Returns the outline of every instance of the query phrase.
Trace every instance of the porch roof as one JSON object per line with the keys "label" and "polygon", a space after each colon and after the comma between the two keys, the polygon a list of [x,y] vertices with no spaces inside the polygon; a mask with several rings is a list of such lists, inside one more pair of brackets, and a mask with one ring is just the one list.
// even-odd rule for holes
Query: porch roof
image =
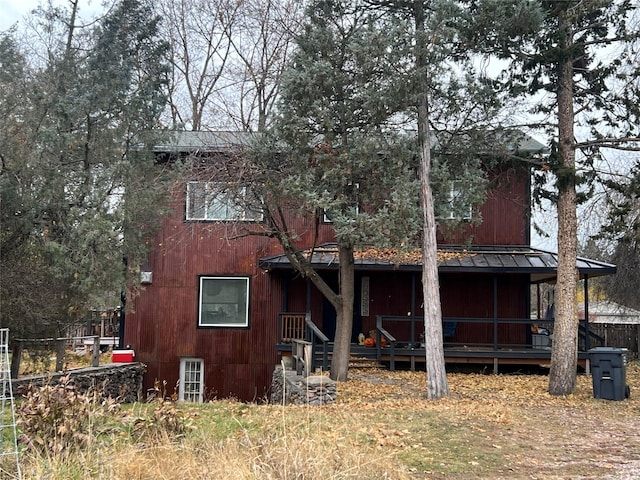
{"label": "porch roof", "polygon": [[[438,268],[440,273],[489,273],[512,274],[529,274],[533,283],[555,280],[559,254],[522,245],[479,245],[475,246],[441,245],[438,248]],[[354,252],[356,270],[367,271],[399,270],[404,271],[420,271],[422,267],[421,253],[419,249],[402,253],[396,249],[362,248]],[[304,249],[303,254],[310,259],[313,267],[318,270],[338,269],[338,246],[332,243],[318,246],[313,249]],[[614,274],[617,270],[615,265],[585,258],[578,257],[576,265],[581,277],[586,275],[590,277]],[[265,270],[288,269],[293,268],[286,255],[282,254],[260,259],[259,266]]]}

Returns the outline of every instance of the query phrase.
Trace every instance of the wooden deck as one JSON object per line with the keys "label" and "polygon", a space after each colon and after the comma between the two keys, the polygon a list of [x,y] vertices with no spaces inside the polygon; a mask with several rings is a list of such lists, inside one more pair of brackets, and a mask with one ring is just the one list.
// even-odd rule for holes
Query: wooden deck
{"label": "wooden deck", "polygon": [[[446,364],[486,365],[493,366],[493,373],[499,373],[500,365],[532,365],[549,367],[551,358],[551,350],[547,348],[535,348],[524,346],[517,348],[512,347],[495,349],[488,347],[465,347],[445,344],[444,352]],[[351,344],[351,357],[357,359],[374,360],[392,370],[399,368],[409,368],[413,371],[417,368],[424,368],[426,361],[426,353],[424,348],[397,348],[386,347],[378,349],[374,347],[367,347],[357,344]],[[581,350],[578,354],[578,366],[586,370],[588,369],[588,353]],[[315,368],[321,368],[323,363],[321,352],[323,347],[317,344],[314,357]],[[287,343],[278,344],[278,350],[285,356],[291,352],[291,344]],[[328,345],[328,356],[326,360],[329,364],[333,349],[333,344],[331,341]]]}
{"label": "wooden deck", "polygon": [[[445,362],[449,364],[465,364],[492,365],[494,373],[499,373],[499,365],[530,365],[549,366],[551,359],[551,350],[549,337],[542,335],[532,335],[531,344],[498,344],[496,327],[500,322],[509,323],[531,323],[531,319],[496,319],[456,318],[444,320],[443,331],[445,339],[444,346]],[[351,356],[355,359],[375,360],[377,363],[386,365],[391,370],[395,370],[397,366],[407,364],[412,370],[426,363],[424,343],[399,341],[383,327],[383,320],[391,320],[417,322],[413,317],[377,317],[377,328],[370,333],[376,339],[376,346],[369,347],[356,343],[351,343]],[[305,343],[310,350],[307,368],[312,371],[318,368],[328,369],[333,350],[333,344],[311,320],[309,314],[281,314],[279,320],[280,340],[276,346],[278,352],[285,356],[290,355],[297,350],[297,343]],[[462,344],[446,339],[453,337],[453,333],[447,334],[447,327],[455,326],[459,322],[479,322],[486,323],[493,320],[494,326],[494,343],[484,343]],[[578,355],[578,365],[588,371],[588,342],[583,339]],[[590,334],[596,340],[602,340],[596,335]],[[590,338],[587,330],[583,338]]]}
{"label": "wooden deck", "polygon": [[[446,364],[469,364],[492,365],[496,374],[500,365],[534,365],[549,366],[551,358],[551,350],[546,348],[530,348],[526,346],[502,348],[451,346],[445,344],[444,351]],[[424,365],[426,361],[426,353],[424,348],[395,348],[392,353],[389,347],[382,348],[378,357],[378,349],[352,345],[352,355],[378,359],[383,364],[388,365],[391,370],[395,369],[398,363],[409,364],[411,368],[415,369],[416,365]],[[588,358],[587,352],[579,352],[578,364],[583,368],[587,367],[586,363]]]}

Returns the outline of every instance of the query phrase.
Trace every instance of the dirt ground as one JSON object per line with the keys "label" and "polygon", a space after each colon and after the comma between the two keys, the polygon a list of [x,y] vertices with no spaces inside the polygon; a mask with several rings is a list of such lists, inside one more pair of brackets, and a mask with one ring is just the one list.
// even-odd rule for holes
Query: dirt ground
{"label": "dirt ground", "polygon": [[592,376],[579,374],[576,392],[568,397],[553,397],[546,392],[548,375],[513,374],[492,375],[477,373],[454,373],[448,375],[451,392],[450,398],[434,402],[425,399],[426,374],[422,372],[393,372],[376,369],[352,369],[349,382],[339,385],[337,409],[347,410],[357,416],[363,435],[376,441],[381,452],[393,452],[417,479],[606,479],[613,480],[640,479],[640,363],[634,362],[627,367],[627,383],[631,389],[631,399],[616,401],[593,398]]}

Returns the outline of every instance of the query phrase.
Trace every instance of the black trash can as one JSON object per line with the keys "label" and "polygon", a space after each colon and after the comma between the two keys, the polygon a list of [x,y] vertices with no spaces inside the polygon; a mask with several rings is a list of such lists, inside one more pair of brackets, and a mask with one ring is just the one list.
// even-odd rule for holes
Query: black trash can
{"label": "black trash can", "polygon": [[623,348],[605,347],[598,347],[588,350],[591,366],[594,397],[603,399],[614,400],[623,400],[630,397],[630,391],[629,387],[626,383],[626,359],[627,349]]}

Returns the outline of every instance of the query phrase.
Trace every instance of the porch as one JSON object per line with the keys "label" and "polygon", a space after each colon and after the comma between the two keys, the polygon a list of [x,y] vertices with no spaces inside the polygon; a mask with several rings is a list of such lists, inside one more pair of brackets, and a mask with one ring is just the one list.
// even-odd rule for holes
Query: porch
{"label": "porch", "polygon": [[[446,363],[491,364],[496,372],[500,364],[550,364],[554,318],[553,288],[557,272],[557,254],[522,246],[476,246],[466,247],[449,245],[438,248],[439,287],[443,317],[444,352]],[[354,316],[351,351],[353,355],[375,360],[395,369],[397,363],[406,362],[413,368],[425,362],[423,314],[424,300],[420,286],[422,268],[420,255],[409,255],[370,249],[355,252],[355,283]],[[312,349],[311,361],[314,367],[328,368],[336,319],[335,310],[312,286],[310,280],[298,277],[285,255],[261,259],[260,265],[278,280],[282,287],[282,312],[279,316],[277,349],[283,353],[292,352],[292,343],[306,342],[306,349]],[[579,327],[579,363],[586,368],[587,353],[590,348],[602,345],[604,340],[589,329],[589,278],[615,273],[616,266],[584,258],[576,258],[576,267],[580,275],[585,302]],[[333,288],[337,288],[337,248],[328,244],[304,253],[314,268]],[[375,346],[367,347],[356,342],[360,332],[375,339]]]}
{"label": "porch", "polygon": [[[528,327],[535,322],[530,319],[506,319],[462,318],[443,318],[444,350],[446,364],[468,364],[492,366],[494,373],[499,373],[499,365],[549,365],[551,357],[551,343],[546,343],[532,334],[530,344],[501,343],[498,336],[498,324],[522,325]],[[412,325],[411,332],[423,327],[423,317],[377,316],[376,321],[376,328],[368,333],[375,339],[375,346],[366,346],[355,342],[351,344],[351,358],[372,360],[393,370],[400,366],[414,370],[424,365],[426,361],[424,343],[413,338],[397,338],[389,331],[399,324],[408,323]],[[301,369],[312,372],[317,369],[328,370],[333,350],[333,342],[312,322],[310,313],[286,313],[279,314],[278,324],[279,338],[276,348],[283,357],[292,356],[295,363],[301,365]],[[455,342],[455,330],[458,325],[463,323],[484,324],[489,323],[493,325],[494,336],[493,343],[471,342]],[[578,364],[582,369],[588,370],[588,349],[604,345],[604,339],[589,330],[588,323],[582,319],[579,330],[579,339]],[[545,325],[552,329],[553,321],[546,321]]]}

